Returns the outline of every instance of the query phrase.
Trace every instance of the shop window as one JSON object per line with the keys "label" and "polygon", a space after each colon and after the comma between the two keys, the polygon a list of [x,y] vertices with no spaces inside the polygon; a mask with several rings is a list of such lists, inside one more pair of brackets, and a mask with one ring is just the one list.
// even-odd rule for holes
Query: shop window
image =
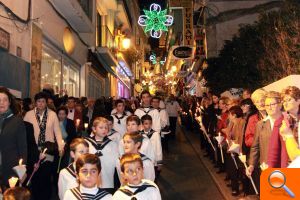
{"label": "shop window", "polygon": [[64,89],[67,91],[68,91],[68,95],[73,96],[79,96],[79,70],[78,70],[70,65],[64,65],[63,84]]}
{"label": "shop window", "polygon": [[[49,48],[45,47],[43,50],[42,54],[41,77],[41,88],[53,88],[55,94],[59,94],[62,89],[67,92],[68,95],[78,97],[79,95],[79,68],[69,62],[67,57],[61,55],[50,50],[48,51]],[[62,64],[63,66],[63,72],[62,69]]]}
{"label": "shop window", "polygon": [[48,88],[50,87],[54,89],[55,94],[59,93],[61,84],[61,65],[60,58],[59,56],[55,56],[48,53],[43,50],[42,55],[41,74],[41,88],[47,87]]}

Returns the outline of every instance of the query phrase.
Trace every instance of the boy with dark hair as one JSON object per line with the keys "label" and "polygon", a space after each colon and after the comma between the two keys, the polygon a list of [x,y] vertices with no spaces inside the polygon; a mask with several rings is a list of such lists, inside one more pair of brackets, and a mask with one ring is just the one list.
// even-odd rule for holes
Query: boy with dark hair
{"label": "boy with dark hair", "polygon": [[142,160],[139,154],[124,154],[120,160],[121,164],[121,174],[125,183],[125,185],[119,188],[115,193],[113,196],[113,200],[121,200],[144,199],[150,199],[161,200],[161,197],[159,189],[156,184],[149,180],[147,180],[143,179],[144,169]]}
{"label": "boy with dark hair", "polygon": [[[145,155],[149,158],[150,158],[153,163],[154,163],[155,159],[154,149],[153,148],[151,142],[147,136],[143,135],[143,139],[141,147],[139,151],[141,153]],[[140,130],[140,124],[141,122],[138,116],[134,115],[127,117],[127,131],[128,133],[139,132]],[[123,140],[120,140],[119,147],[119,154],[122,155],[124,154],[124,144]]]}
{"label": "boy with dark hair", "polygon": [[114,121],[113,126],[115,130],[121,134],[122,137],[125,134],[126,130],[126,121],[127,117],[131,115],[131,113],[125,111],[125,104],[123,100],[121,99],[119,99],[115,101],[115,108],[112,112],[111,116],[113,117]]}
{"label": "boy with dark hair", "polygon": [[160,115],[157,109],[156,109],[151,106],[151,95],[150,95],[149,91],[143,91],[141,94],[141,100],[142,104],[141,107],[136,110],[134,114],[138,116],[140,119],[141,117],[147,114],[151,116],[153,121],[153,129],[158,132],[162,131],[161,130],[161,122]]}
{"label": "boy with dark hair", "polygon": [[99,177],[101,170],[101,164],[99,159],[96,155],[92,154],[84,154],[79,157],[76,162],[76,174],[78,179],[79,185],[79,186],[72,189],[67,190],[67,191],[64,196],[64,200],[82,200],[86,199],[97,200],[103,199],[101,200],[110,200],[112,199],[112,195],[100,188],[98,188],[98,182],[100,175]]}
{"label": "boy with dark hair", "polygon": [[109,130],[107,137],[108,135],[108,138],[115,142],[116,142],[117,146],[118,145],[120,140],[121,140],[121,134],[113,128],[114,126],[114,121],[115,121],[113,117],[114,116],[107,115],[109,116],[104,117],[108,120],[108,132]]}
{"label": "boy with dark hair", "polygon": [[152,129],[152,117],[149,115],[144,115],[141,119],[143,127],[142,134],[148,137],[152,145],[154,151],[155,159],[154,165],[155,164],[157,170],[160,171],[161,169],[162,161],[163,157],[162,150],[160,133]]}
{"label": "boy with dark hair", "polygon": [[[126,133],[123,137],[124,149],[125,154],[130,153],[138,154],[140,155],[143,162],[144,170],[144,178],[149,180],[154,181],[155,177],[155,174],[153,162],[145,155],[141,153],[139,153],[139,150],[142,144],[143,140],[143,136],[138,132],[134,132],[130,133]],[[122,181],[120,173],[121,173],[120,166],[120,159],[118,159],[116,165],[116,166],[120,181],[122,184]]]}

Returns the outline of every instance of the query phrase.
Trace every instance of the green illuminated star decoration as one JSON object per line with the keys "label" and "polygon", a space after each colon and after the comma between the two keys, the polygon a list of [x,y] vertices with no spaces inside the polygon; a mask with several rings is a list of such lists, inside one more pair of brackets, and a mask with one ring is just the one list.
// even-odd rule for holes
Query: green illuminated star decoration
{"label": "green illuminated star decoration", "polygon": [[171,15],[167,15],[167,10],[161,10],[161,9],[160,5],[154,3],[150,5],[150,10],[144,10],[145,15],[141,15],[139,18],[138,23],[141,26],[145,27],[145,32],[150,32],[150,36],[154,38],[160,38],[161,36],[163,31],[166,32],[168,31],[168,26],[171,26],[173,23],[173,18]]}

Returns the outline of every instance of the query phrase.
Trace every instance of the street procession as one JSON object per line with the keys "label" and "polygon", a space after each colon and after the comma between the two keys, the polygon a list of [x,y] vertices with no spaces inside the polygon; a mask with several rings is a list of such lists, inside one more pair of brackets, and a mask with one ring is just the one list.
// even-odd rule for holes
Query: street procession
{"label": "street procession", "polygon": [[271,200],[300,199],[299,181],[300,163],[300,1],[296,0],[0,0],[0,200],[202,200]]}

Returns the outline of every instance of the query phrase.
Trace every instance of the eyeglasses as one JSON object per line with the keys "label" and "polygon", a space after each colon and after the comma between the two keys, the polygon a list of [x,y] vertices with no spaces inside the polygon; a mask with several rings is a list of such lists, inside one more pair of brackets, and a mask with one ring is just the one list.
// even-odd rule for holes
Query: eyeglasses
{"label": "eyeglasses", "polygon": [[265,104],[265,107],[275,107],[278,103],[279,105],[278,101],[277,103],[267,104]]}

